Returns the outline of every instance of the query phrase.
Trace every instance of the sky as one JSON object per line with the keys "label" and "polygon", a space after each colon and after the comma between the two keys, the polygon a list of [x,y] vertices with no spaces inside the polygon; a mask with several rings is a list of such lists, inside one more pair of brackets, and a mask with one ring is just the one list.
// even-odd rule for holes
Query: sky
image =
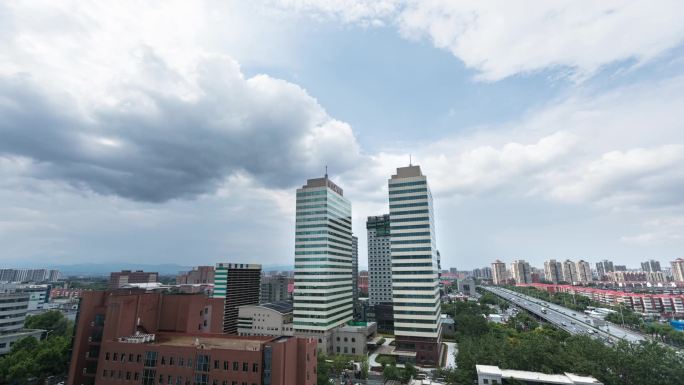
{"label": "sky", "polygon": [[72,1],[0,2],[0,265],[8,267],[115,262],[196,265],[225,261],[285,265],[294,263],[295,189],[326,170],[352,202],[353,230],[359,237],[360,266],[367,266],[365,217],[388,212],[387,178],[411,158],[427,176],[434,195],[437,242],[443,266],[465,270],[488,265],[494,260],[524,259],[539,267],[549,258],[597,261],[605,258],[633,267],[650,258],[666,263],[684,255],[684,22],[683,1],[437,1],[362,0],[164,1]]}

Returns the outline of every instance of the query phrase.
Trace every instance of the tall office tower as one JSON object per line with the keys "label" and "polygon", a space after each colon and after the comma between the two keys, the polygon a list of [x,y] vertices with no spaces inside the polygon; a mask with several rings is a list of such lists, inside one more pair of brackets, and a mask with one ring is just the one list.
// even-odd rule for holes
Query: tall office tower
{"label": "tall office tower", "polygon": [[381,216],[369,216],[366,223],[368,244],[369,287],[369,305],[374,306],[380,303],[392,303],[392,261],[390,243],[390,217],[388,213]]}
{"label": "tall office tower", "polygon": [[673,277],[675,282],[684,282],[684,259],[680,258],[679,258],[674,261],[671,262],[671,269]]}
{"label": "tall office tower", "polygon": [[603,261],[596,263],[596,267],[598,278],[601,280],[605,279],[606,276],[607,278],[608,273],[611,272],[615,271],[614,266],[612,261],[604,260]]}
{"label": "tall office tower", "polygon": [[323,352],[332,353],[332,345],[331,334],[333,329],[344,325],[353,318],[352,246],[351,204],[343,195],[343,190],[329,179],[327,173],[323,178],[311,179],[301,188],[297,190],[296,205],[294,316],[295,335],[315,337],[319,340],[318,348]]}
{"label": "tall office tower", "polygon": [[658,272],[662,271],[661,269],[660,262],[652,259],[651,260],[644,262],[641,263],[642,271],[647,272]]}
{"label": "tall office tower", "polygon": [[157,282],[158,278],[158,272],[145,272],[141,270],[134,271],[128,270],[123,270],[120,272],[114,272],[110,273],[110,278],[108,286],[109,289],[116,289],[128,284],[150,283]]}
{"label": "tall office tower", "polygon": [[359,298],[359,292],[358,273],[359,275],[358,266],[358,237],[352,235],[352,283],[353,303],[356,304]]}
{"label": "tall office tower", "polygon": [[576,265],[575,263],[569,260],[565,260],[562,264],[563,280],[567,283],[571,284],[578,281]]}
{"label": "tall office tower", "polygon": [[577,281],[581,283],[588,283],[594,280],[591,272],[591,268],[589,263],[583,260],[580,260],[576,263]]}
{"label": "tall office tower", "polygon": [[223,331],[226,334],[237,334],[238,306],[258,304],[260,299],[260,290],[261,268],[261,264],[217,263],[214,270],[214,287],[213,298],[220,298],[224,299]]}
{"label": "tall office tower", "polygon": [[279,274],[269,276],[261,277],[261,288],[260,303],[269,303],[289,300],[288,286],[289,280],[285,275]]}
{"label": "tall office tower", "polygon": [[394,326],[397,350],[415,354],[415,362],[419,364],[437,365],[441,356],[441,315],[438,261],[434,224],[432,197],[427,181],[419,166],[410,166],[397,168],[397,173],[389,178],[390,231],[391,243]]}
{"label": "tall office tower", "polygon": [[511,266],[512,271],[512,275],[516,283],[520,284],[521,283],[532,283],[531,272],[530,264],[523,260],[514,260]]}
{"label": "tall office tower", "polygon": [[505,263],[499,260],[497,260],[491,264],[492,276],[493,281],[494,285],[502,285],[507,283],[508,276]]}
{"label": "tall office tower", "polygon": [[614,271],[627,271],[627,269],[626,265],[614,265]]}
{"label": "tall office tower", "polygon": [[554,259],[550,259],[544,263],[544,271],[546,280],[554,284],[556,284],[563,281],[562,268],[562,264]]}

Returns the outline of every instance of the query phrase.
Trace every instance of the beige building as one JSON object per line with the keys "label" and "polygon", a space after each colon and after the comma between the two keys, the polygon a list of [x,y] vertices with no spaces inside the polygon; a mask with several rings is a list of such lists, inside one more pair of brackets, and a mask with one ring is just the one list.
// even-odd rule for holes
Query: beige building
{"label": "beige building", "polygon": [[293,310],[292,303],[288,301],[280,301],[278,302],[240,306],[238,309],[238,335],[245,336],[293,336]]}
{"label": "beige building", "polygon": [[334,330],[333,335],[333,348],[335,353],[340,354],[350,354],[365,355],[367,352],[367,346],[369,342],[374,342],[378,340],[377,331],[377,324],[374,322],[351,322],[344,326]]}
{"label": "beige building", "polygon": [[491,266],[492,268],[492,276],[494,285],[499,285],[506,284],[508,276],[505,263],[499,260],[494,261]]}

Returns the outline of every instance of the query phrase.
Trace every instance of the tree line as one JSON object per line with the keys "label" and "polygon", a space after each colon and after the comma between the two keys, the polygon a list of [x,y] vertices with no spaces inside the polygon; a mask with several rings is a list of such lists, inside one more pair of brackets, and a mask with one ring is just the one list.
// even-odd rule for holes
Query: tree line
{"label": "tree line", "polygon": [[440,375],[446,378],[450,384],[472,384],[476,377],[475,364],[496,365],[502,368],[560,374],[566,372],[595,377],[607,385],[670,385],[680,384],[684,375],[684,359],[674,350],[655,342],[633,343],[622,341],[612,346],[608,346],[597,340],[583,335],[573,335],[545,324],[541,324],[524,312],[512,317],[504,324],[489,323],[485,316],[494,310],[488,305],[483,303],[463,302],[443,306],[443,311],[454,317],[456,329],[455,337],[458,342],[457,369],[441,371]]}

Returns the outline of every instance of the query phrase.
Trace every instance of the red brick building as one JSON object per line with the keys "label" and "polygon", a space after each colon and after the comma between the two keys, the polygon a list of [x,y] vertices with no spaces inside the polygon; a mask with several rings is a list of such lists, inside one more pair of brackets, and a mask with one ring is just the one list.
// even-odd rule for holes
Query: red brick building
{"label": "red brick building", "polygon": [[81,299],[67,385],[145,384],[178,385],[285,385],[293,384],[314,385],[316,381],[316,340],[290,337],[240,337],[220,334],[222,329],[223,303],[221,299],[212,299],[200,294],[147,293],[139,289],[85,292]]}
{"label": "red brick building", "polygon": [[180,274],[176,278],[176,283],[180,285],[181,284],[214,284],[214,266],[197,266],[190,271]]}

